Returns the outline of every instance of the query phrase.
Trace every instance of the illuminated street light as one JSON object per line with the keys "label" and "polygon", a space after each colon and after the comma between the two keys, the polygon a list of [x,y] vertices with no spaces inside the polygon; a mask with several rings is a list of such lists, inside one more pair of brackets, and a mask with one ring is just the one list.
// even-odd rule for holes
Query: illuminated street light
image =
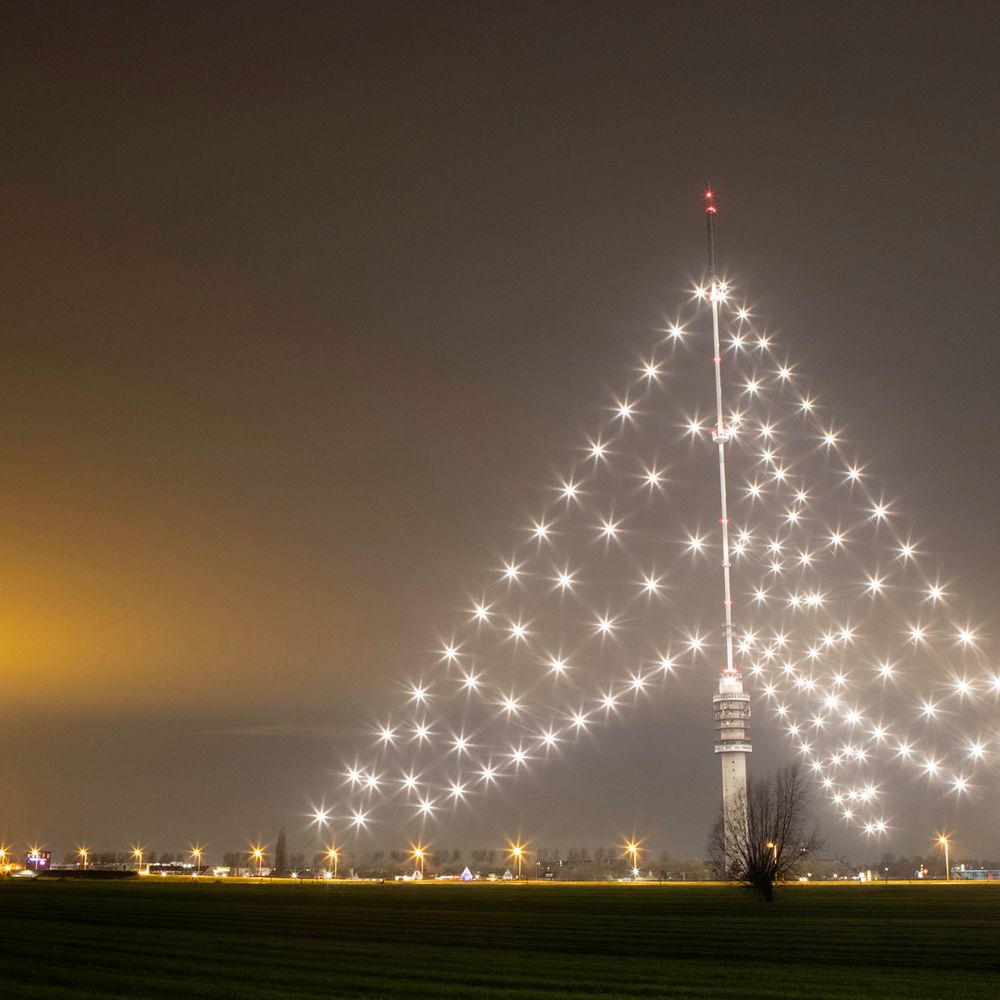
{"label": "illuminated street light", "polygon": [[938,836],[937,840],[938,844],[944,846],[945,864],[945,869],[946,881],[950,881],[950,870],[949,853],[950,841],[948,835],[944,834]]}
{"label": "illuminated street light", "polygon": [[328,824],[330,817],[330,810],[322,807],[314,809],[313,820],[317,828],[317,847],[320,853],[323,849],[324,828]]}
{"label": "illuminated street light", "polygon": [[336,879],[338,875],[339,852],[335,845],[331,845],[331,846],[326,853],[328,860],[332,861],[333,865],[333,878]]}
{"label": "illuminated street light", "polygon": [[419,864],[419,868],[421,879],[423,879],[426,853],[426,848],[420,845],[412,846],[412,858]]}
{"label": "illuminated street light", "polygon": [[522,880],[522,864],[525,853],[525,846],[518,842],[510,846],[509,856],[514,858],[517,863],[517,879]]}
{"label": "illuminated street light", "polygon": [[142,867],[143,851],[142,847],[134,845],[132,849],[132,855],[136,860],[137,871],[140,871]]}
{"label": "illuminated street light", "polygon": [[777,865],[778,846],[775,842],[767,842],[765,847],[772,849],[773,852],[774,864]]}
{"label": "illuminated street light", "polygon": [[203,849],[196,846],[191,849],[191,854],[194,861],[194,877],[197,878],[201,865]]}
{"label": "illuminated street light", "polygon": [[88,849],[85,847],[80,847],[77,852],[77,853],[81,860],[83,865],[83,869],[86,871],[88,867],[89,853]]}
{"label": "illuminated street light", "polygon": [[633,880],[637,878],[639,873],[638,862],[639,843],[634,840],[631,840],[626,843],[625,848],[627,854],[631,860],[632,874]]}
{"label": "illuminated street light", "polygon": [[256,861],[258,869],[258,878],[262,878],[262,871],[264,855],[263,847],[256,845],[251,848],[251,856],[254,861]]}

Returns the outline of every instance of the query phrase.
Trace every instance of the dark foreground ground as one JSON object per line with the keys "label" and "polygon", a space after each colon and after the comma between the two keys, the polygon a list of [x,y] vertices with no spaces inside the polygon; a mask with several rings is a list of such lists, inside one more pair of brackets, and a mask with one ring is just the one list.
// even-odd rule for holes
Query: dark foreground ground
{"label": "dark foreground ground", "polygon": [[739,890],[721,886],[404,885],[260,886],[253,884],[139,882],[94,884],[37,880],[0,883],[0,998],[313,998],[578,998],[641,997],[726,998],[1000,998],[1000,885],[788,887],[772,907],[754,903]]}

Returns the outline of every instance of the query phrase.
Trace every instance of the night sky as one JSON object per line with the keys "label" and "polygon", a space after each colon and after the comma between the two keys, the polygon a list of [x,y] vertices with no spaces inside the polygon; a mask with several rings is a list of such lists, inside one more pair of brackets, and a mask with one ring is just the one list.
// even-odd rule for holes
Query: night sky
{"label": "night sky", "polygon": [[[718,192],[720,252],[729,273],[809,372],[946,567],[972,620],[995,633],[997,537],[998,192],[999,23],[986,5],[838,4],[246,4],[31,4],[4,15],[2,46],[0,488],[0,750],[4,764],[0,834],[18,845],[39,837],[60,854],[79,841],[105,851],[139,840],[174,851],[199,838],[214,853],[306,828],[308,808],[329,793],[365,727],[391,702],[414,657],[436,647],[440,628],[502,548],[629,365],[704,268],[702,189],[709,180]],[[440,832],[439,844],[492,847],[517,828],[551,846],[610,843],[634,829],[673,854],[699,854],[718,799],[718,766],[708,745],[710,675],[688,714],[639,710],[606,739],[546,767],[523,789]],[[994,791],[954,823],[960,853],[1000,853]],[[930,849],[918,828],[889,844],[899,852]],[[855,839],[831,830],[836,846],[862,855]],[[399,847],[406,838],[384,830],[375,839]],[[775,763],[763,735],[758,767]]]}

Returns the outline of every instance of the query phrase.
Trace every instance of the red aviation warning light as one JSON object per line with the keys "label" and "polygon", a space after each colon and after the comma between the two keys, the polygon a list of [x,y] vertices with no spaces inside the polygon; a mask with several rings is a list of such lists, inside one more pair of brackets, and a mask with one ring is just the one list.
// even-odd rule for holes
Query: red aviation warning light
{"label": "red aviation warning light", "polygon": [[705,193],[706,207],[706,214],[711,215],[716,214],[717,209],[714,203],[714,194],[710,187]]}

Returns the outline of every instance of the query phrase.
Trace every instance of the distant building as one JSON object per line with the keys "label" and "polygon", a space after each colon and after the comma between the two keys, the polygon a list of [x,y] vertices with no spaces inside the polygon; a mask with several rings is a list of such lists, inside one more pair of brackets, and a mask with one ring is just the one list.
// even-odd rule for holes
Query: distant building
{"label": "distant building", "polygon": [[964,866],[960,866],[957,870],[953,868],[953,876],[959,879],[982,881],[1000,881],[1000,869],[969,869]]}
{"label": "distant building", "polygon": [[47,851],[33,850],[26,855],[25,865],[25,869],[37,872],[42,872],[50,870],[51,864],[51,852]]}

